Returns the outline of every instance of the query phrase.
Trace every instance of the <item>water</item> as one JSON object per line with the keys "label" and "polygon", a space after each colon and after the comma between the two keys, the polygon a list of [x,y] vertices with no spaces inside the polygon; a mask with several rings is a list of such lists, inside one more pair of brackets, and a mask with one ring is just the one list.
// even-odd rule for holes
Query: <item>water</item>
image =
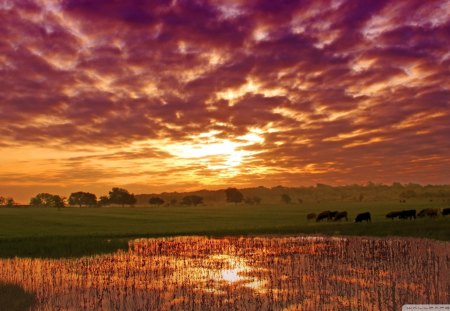
{"label": "water", "polygon": [[372,310],[400,310],[403,304],[446,303],[450,302],[450,243],[408,238],[403,239],[306,237],[256,237],[212,239],[201,237],[179,237],[164,239],[142,239],[130,241],[129,250],[101,256],[56,260],[15,258],[0,261],[0,280],[15,283],[36,294],[38,302],[34,310]]}

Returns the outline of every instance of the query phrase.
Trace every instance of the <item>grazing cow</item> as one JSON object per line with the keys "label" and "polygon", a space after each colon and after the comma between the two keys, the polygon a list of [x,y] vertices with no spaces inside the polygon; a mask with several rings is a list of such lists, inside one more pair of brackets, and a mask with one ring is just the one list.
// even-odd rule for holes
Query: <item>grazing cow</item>
{"label": "grazing cow", "polygon": [[348,221],[348,215],[346,211],[342,211],[344,212],[340,212],[335,215],[334,220],[336,221],[340,221],[342,219],[346,219],[344,220]]}
{"label": "grazing cow", "polygon": [[333,211],[331,212],[330,213],[328,219],[329,220],[333,220],[339,212],[337,211]]}
{"label": "grazing cow", "polygon": [[326,220],[330,219],[330,215],[331,211],[324,211],[320,213],[319,214],[316,219],[316,222],[323,221],[321,220],[328,219]]}
{"label": "grazing cow", "polygon": [[427,216],[430,217],[434,217],[438,216],[438,209],[427,208],[422,210],[416,215],[419,217],[423,217]]}
{"label": "grazing cow", "polygon": [[316,214],[314,213],[310,213],[308,214],[307,215],[307,219],[308,221],[316,219]]}
{"label": "grazing cow", "polygon": [[371,216],[370,212],[364,212],[366,213],[361,213],[357,215],[355,219],[355,223],[358,223],[363,221],[370,222],[371,222]]}
{"label": "grazing cow", "polygon": [[442,209],[442,214],[443,216],[450,215],[450,208],[446,208]]}
{"label": "grazing cow", "polygon": [[410,219],[410,220],[414,218],[415,220],[416,218],[416,210],[403,210],[400,212],[399,219]]}
{"label": "grazing cow", "polygon": [[393,212],[388,212],[390,213],[386,214],[386,218],[390,218],[392,221],[394,218],[398,218],[400,216],[401,212],[402,211],[391,211]]}

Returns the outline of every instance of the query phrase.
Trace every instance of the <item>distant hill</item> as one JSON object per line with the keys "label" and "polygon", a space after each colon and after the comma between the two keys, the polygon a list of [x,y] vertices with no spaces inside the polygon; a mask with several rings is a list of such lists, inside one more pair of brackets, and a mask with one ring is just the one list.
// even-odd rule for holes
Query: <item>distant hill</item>
{"label": "distant hill", "polygon": [[[271,188],[263,187],[245,188],[239,189],[246,198],[259,197],[263,203],[281,203],[281,195],[286,194],[291,198],[292,202],[298,204],[303,203],[336,201],[343,202],[380,201],[415,200],[438,200],[442,202],[450,202],[450,185],[428,185],[424,186],[417,184],[404,184],[396,183],[389,185],[370,183],[366,185],[330,186],[324,184],[320,184],[310,187],[300,187],[292,188],[280,186]],[[146,205],[151,197],[158,197],[164,199],[165,202],[169,202],[174,199],[180,202],[184,196],[191,195],[197,195],[203,197],[205,203],[210,204],[217,204],[226,202],[225,188],[218,190],[201,190],[190,192],[168,192],[136,195],[137,203],[141,205]]]}

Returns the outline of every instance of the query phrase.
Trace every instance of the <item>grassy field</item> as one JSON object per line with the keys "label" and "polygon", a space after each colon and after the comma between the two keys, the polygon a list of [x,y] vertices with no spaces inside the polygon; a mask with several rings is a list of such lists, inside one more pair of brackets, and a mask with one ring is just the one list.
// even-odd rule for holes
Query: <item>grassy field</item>
{"label": "grassy field", "polygon": [[[141,207],[67,208],[59,210],[42,208],[0,208],[0,257],[28,256],[35,257],[74,257],[107,252],[126,247],[127,239],[139,237],[153,237],[183,235],[202,235],[213,236],[267,234],[314,234],[337,235],[398,236],[410,236],[446,240],[450,240],[450,217],[445,218],[440,216],[435,219],[399,220],[392,221],[384,217],[386,213],[393,210],[410,209],[418,210],[429,207],[440,208],[443,204],[435,203],[413,202],[404,204],[398,203],[364,202],[360,203],[336,203],[276,205],[268,205],[250,206],[238,204],[190,207]],[[306,213],[319,212],[324,210],[344,210],[349,213],[350,221],[337,223],[333,222],[316,223],[306,221]],[[370,211],[372,215],[372,223],[353,224],[356,213]]]}

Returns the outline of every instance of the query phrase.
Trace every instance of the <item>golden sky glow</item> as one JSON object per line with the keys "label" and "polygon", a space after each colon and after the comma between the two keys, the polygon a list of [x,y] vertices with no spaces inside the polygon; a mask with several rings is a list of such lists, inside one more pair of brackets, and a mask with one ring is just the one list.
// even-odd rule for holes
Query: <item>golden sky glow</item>
{"label": "golden sky glow", "polygon": [[103,194],[115,185],[140,193],[207,188],[263,186],[361,183],[369,181],[390,182],[448,183],[450,174],[450,76],[449,31],[450,1],[375,1],[321,0],[308,3],[298,1],[146,1],[30,0],[24,1],[1,0],[0,82],[0,195],[10,195],[25,203],[34,193],[45,191],[66,195],[79,190]]}

